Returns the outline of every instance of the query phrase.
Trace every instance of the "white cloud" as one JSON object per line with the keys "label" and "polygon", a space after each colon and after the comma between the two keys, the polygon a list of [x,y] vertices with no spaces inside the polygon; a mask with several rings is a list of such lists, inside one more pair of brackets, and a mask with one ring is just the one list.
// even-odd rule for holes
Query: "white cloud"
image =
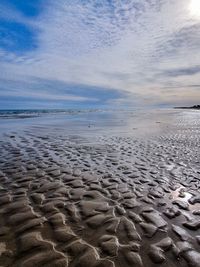
{"label": "white cloud", "polygon": [[21,92],[23,91],[16,90],[18,91],[0,92],[0,96],[10,96],[15,97],[13,96],[20,97],[27,97],[33,99],[37,99],[37,100],[41,99],[46,100],[52,100],[56,101],[60,100],[65,101],[82,101],[80,102],[87,101],[96,101],[99,99],[78,96],[67,94],[54,94],[47,92],[48,93],[40,92],[36,92],[29,90],[28,92],[26,91]]}
{"label": "white cloud", "polygon": [[[18,56],[0,51],[2,55],[1,65],[3,69],[1,76],[8,79],[17,80],[29,80],[33,77],[45,79],[53,79],[66,82],[114,88],[138,94],[145,99],[149,97],[151,103],[157,102],[171,101],[174,95],[185,98],[189,97],[195,101],[199,91],[188,86],[195,84],[200,85],[200,74],[180,76],[163,75],[168,71],[186,68],[188,69],[200,64],[200,52],[199,48],[200,38],[200,19],[191,17],[188,0],[169,0],[163,1],[157,0],[143,1],[135,0],[113,1],[112,5],[105,1],[60,0],[56,1],[51,0],[36,21],[26,19],[26,23],[37,29],[38,37],[38,49],[22,56]],[[15,17],[23,22],[25,21],[21,14]],[[171,91],[165,91],[166,86],[172,87]],[[177,91],[177,86],[183,89]]]}

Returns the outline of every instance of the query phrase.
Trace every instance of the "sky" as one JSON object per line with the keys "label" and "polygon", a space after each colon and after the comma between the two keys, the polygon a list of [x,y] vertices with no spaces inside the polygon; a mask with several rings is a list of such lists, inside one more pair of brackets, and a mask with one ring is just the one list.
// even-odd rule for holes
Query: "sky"
{"label": "sky", "polygon": [[112,107],[174,106],[200,104],[200,0],[55,0],[0,0],[0,109],[41,108]]}

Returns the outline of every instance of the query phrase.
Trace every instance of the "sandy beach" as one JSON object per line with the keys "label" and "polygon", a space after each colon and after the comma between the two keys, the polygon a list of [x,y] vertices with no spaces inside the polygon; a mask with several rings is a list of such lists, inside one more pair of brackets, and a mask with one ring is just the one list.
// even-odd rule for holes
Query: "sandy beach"
{"label": "sandy beach", "polygon": [[200,112],[191,110],[171,110],[142,111],[138,112],[118,111],[106,112],[100,111],[71,114],[51,114],[43,116],[0,118],[0,148],[0,266],[5,267],[144,267],[162,266],[167,267],[200,267]]}

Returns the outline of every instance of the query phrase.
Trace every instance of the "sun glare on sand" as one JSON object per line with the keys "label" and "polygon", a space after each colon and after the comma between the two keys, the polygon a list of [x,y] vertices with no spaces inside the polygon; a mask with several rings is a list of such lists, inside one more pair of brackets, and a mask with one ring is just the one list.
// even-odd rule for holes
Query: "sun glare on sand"
{"label": "sun glare on sand", "polygon": [[193,17],[198,18],[200,19],[200,0],[191,0],[189,7],[190,12]]}

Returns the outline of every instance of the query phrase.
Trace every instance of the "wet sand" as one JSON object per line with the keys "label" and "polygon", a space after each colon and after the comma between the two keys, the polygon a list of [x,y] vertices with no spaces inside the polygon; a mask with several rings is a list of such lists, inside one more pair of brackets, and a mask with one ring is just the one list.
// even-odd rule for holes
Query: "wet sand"
{"label": "wet sand", "polygon": [[38,118],[33,122],[18,121],[18,130],[11,128],[13,122],[1,132],[0,146],[0,266],[27,267],[64,267],[68,266],[73,267],[152,267],[156,266],[171,267],[179,266],[200,267],[200,111],[178,111],[158,112],[144,112],[136,116],[132,113],[124,113],[106,116],[89,114],[89,117],[76,117],[69,122],[65,117],[59,120],[45,122],[44,118],[39,122]]}

